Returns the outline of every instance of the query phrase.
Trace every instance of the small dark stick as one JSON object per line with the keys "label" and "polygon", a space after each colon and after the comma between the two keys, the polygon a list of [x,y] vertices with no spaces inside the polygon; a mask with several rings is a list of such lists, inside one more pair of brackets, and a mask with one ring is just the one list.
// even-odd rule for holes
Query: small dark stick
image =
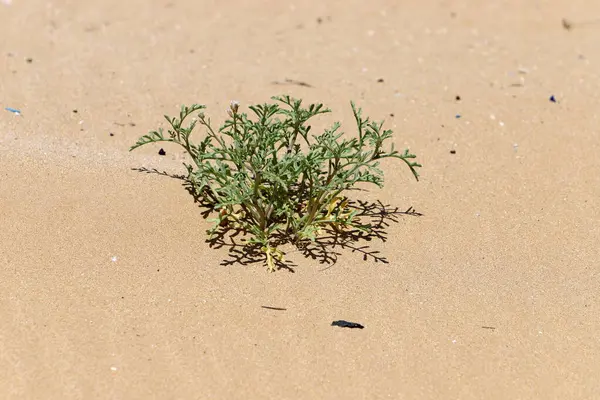
{"label": "small dark stick", "polygon": [[587,25],[596,25],[600,23],[600,19],[575,22],[567,20],[568,19],[563,18],[562,21],[562,26],[564,29],[569,31],[575,28],[575,26],[581,27]]}
{"label": "small dark stick", "polygon": [[284,308],[278,307],[265,306],[261,306],[261,308],[272,310],[280,311],[284,311],[288,309]]}
{"label": "small dark stick", "polygon": [[333,321],[331,324],[331,326],[336,326],[348,328],[355,328],[362,329],[365,327],[364,326],[358,323],[345,321],[346,320],[336,320],[338,321]]}
{"label": "small dark stick", "polygon": [[305,87],[313,88],[314,87],[310,84],[305,82],[292,79],[286,78],[284,82],[277,81],[273,81],[272,84],[279,85],[287,84],[300,86]]}

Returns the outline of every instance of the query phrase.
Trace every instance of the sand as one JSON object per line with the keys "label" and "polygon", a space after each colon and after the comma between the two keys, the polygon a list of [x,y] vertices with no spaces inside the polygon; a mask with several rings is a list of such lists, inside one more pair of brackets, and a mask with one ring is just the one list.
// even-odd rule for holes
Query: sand
{"label": "sand", "polygon": [[[307,1],[131,1],[16,0],[0,4],[0,257],[0,399],[591,399],[600,397],[599,206],[600,22],[600,3],[591,1]],[[423,165],[418,183],[397,163],[385,162],[386,187],[361,193],[363,199],[403,210],[413,207],[422,216],[400,215],[385,228],[387,238],[330,250],[335,264],[289,252],[294,271],[267,273],[263,264],[229,263],[228,247],[216,249],[204,241],[209,223],[177,179],[136,170],[143,167],[180,175],[184,158],[178,148],[153,146],[127,152],[138,137],[163,124],[162,114],[176,115],[181,104],[204,103],[215,122],[223,119],[230,99],[245,106],[283,93],[327,104],[349,132],[353,130],[349,102],[354,99],[371,118],[385,119],[399,148],[410,147]],[[339,318],[363,324],[363,330],[330,326]],[[3,108],[20,109],[20,116]]]}

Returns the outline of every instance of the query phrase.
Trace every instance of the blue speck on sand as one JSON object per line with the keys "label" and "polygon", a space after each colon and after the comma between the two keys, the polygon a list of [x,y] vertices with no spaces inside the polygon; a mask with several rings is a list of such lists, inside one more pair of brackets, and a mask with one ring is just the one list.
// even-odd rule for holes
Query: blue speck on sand
{"label": "blue speck on sand", "polygon": [[553,95],[551,96],[550,96],[549,100],[552,102],[556,103],[556,100],[554,95]]}
{"label": "blue speck on sand", "polygon": [[456,114],[455,118],[459,119],[460,117],[461,119],[461,115],[460,114]]}
{"label": "blue speck on sand", "polygon": [[8,107],[6,107],[5,110],[13,113],[20,116],[21,112],[20,110]]}

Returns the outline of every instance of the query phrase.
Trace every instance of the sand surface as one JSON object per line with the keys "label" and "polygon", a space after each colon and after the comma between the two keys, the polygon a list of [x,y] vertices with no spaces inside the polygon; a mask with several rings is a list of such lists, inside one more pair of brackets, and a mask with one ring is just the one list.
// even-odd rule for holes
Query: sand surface
{"label": "sand surface", "polygon": [[[0,399],[591,399],[600,397],[600,156],[600,2],[579,0],[499,1],[205,1],[131,0],[125,1],[17,0],[0,2],[0,366]],[[127,152],[138,137],[163,124],[162,114],[176,115],[181,104],[203,103],[216,121],[223,120],[229,100],[238,99],[244,107],[282,93],[326,103],[349,131],[353,130],[349,102],[354,99],[370,117],[386,120],[398,148],[410,147],[423,165],[420,183],[395,162],[384,163],[387,187],[361,193],[363,199],[403,210],[413,207],[421,216],[398,215],[385,229],[388,240],[356,243],[354,247],[329,249],[336,262],[330,265],[295,252],[287,255],[295,270],[268,274],[261,263],[221,265],[230,258],[227,247],[212,249],[204,240],[209,225],[178,179],[136,171],[150,167],[173,174],[184,173],[180,150],[165,145],[166,156],[157,155],[160,145]],[[329,326],[338,318],[362,323],[366,328],[353,330]],[[562,17],[572,22],[571,31],[562,28]],[[4,110],[5,106],[21,110],[20,117]],[[310,87],[286,83],[286,79],[308,83]]]}

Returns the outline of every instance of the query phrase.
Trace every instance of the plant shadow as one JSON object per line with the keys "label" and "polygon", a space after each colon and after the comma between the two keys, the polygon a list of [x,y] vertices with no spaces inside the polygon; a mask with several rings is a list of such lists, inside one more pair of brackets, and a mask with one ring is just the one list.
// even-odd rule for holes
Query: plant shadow
{"label": "plant shadow", "polygon": [[[381,201],[371,202],[360,200],[349,200],[348,208],[353,209],[362,223],[370,225],[370,230],[366,232],[358,230],[339,230],[329,227],[324,227],[320,236],[314,241],[301,241],[293,250],[287,251],[285,261],[276,261],[276,267],[294,273],[298,264],[286,257],[299,252],[303,257],[313,259],[326,266],[323,270],[328,269],[335,265],[343,251],[349,251],[361,255],[364,261],[371,260],[385,264],[390,263],[380,251],[371,249],[367,243],[376,240],[386,243],[388,235],[386,230],[391,224],[399,222],[401,217],[408,216],[418,217],[424,215],[415,210],[412,206],[403,212],[399,207],[394,207]],[[247,265],[258,263],[265,263],[265,256],[259,245],[245,242],[246,234],[243,230],[221,226],[206,241],[211,248],[217,249],[228,248],[228,257],[219,264],[225,266],[238,264]],[[183,181],[183,186],[202,210],[201,214],[205,220],[215,211],[211,204],[205,202],[201,196],[197,193],[191,181],[185,176],[142,167],[132,169],[139,172],[150,173],[165,176]],[[290,243],[289,237],[282,232],[274,236],[273,246],[278,248]]]}

